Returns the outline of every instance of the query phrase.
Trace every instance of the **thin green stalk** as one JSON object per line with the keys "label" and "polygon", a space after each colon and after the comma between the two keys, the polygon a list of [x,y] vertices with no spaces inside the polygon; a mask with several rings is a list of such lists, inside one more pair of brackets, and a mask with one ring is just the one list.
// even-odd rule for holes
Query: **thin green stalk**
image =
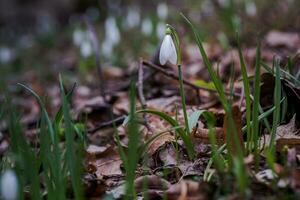
{"label": "thin green stalk", "polygon": [[273,115],[273,120],[271,136],[270,144],[269,144],[271,151],[272,155],[274,154],[275,146],[275,140],[277,127],[280,121],[280,111],[281,91],[280,71],[279,65],[279,62],[276,58],[275,63],[275,70],[276,68],[275,74],[276,72],[275,80],[274,99],[274,105],[275,109]]}
{"label": "thin green stalk", "polygon": [[[270,124],[267,118],[265,118],[264,117],[263,122],[269,132],[271,132],[271,129]],[[263,108],[262,109],[261,105],[259,105],[259,112],[260,114],[264,113]]]}
{"label": "thin green stalk", "polygon": [[[30,88],[25,85],[18,83],[21,86],[32,94],[36,99],[39,104],[43,116],[44,116],[47,126],[48,133],[44,133],[46,134],[50,133],[50,140],[52,144],[50,146],[49,153],[52,157],[51,161],[49,162],[50,166],[51,178],[52,179],[55,186],[57,196],[59,197],[56,199],[65,199],[65,185],[64,176],[61,169],[61,160],[62,162],[61,155],[61,151],[59,147],[59,140],[57,132],[53,127],[53,125],[47,112],[44,104],[40,97]],[[40,137],[44,137],[43,135]]]}
{"label": "thin green stalk", "polygon": [[195,154],[194,150],[194,146],[189,136],[190,135],[187,135],[183,128],[181,128],[177,121],[167,114],[159,111],[146,109],[147,110],[140,110],[136,113],[146,113],[157,116],[164,120],[172,126],[173,128],[178,127],[175,131],[180,137],[183,141],[187,149],[187,152],[190,159],[194,158]]}
{"label": "thin green stalk", "polygon": [[180,92],[182,104],[183,111],[185,123],[185,126],[187,134],[188,136],[190,133],[189,125],[188,121],[188,117],[186,107],[186,103],[184,89],[183,83],[182,72],[181,65],[178,65],[179,82],[180,86]]}
{"label": "thin green stalk", "polygon": [[[243,161],[243,153],[241,149],[241,145],[238,138],[238,134],[234,121],[232,110],[232,108],[229,101],[228,101],[224,91],[223,86],[221,81],[214,70],[208,58],[204,48],[198,32],[192,23],[182,14],[181,13],[182,16],[185,20],[190,26],[194,34],[196,42],[199,48],[200,53],[206,66],[209,73],[211,79],[214,84],[217,91],[219,95],[219,99],[225,111],[227,120],[227,130],[226,141],[227,145],[229,145],[233,143],[237,149],[236,150],[237,155],[231,155],[229,152],[228,156],[229,162],[233,168],[238,167],[240,173],[243,173],[243,178],[237,177],[237,179],[240,185],[243,185],[243,187],[240,187],[240,193],[244,195],[245,193],[245,185],[244,177],[248,177],[246,172],[244,164],[237,166],[235,161],[234,163],[234,159],[238,159],[238,163],[242,163]],[[240,175],[239,173],[237,176]]]}
{"label": "thin green stalk", "polygon": [[260,42],[259,42],[257,47],[256,54],[255,74],[254,83],[254,93],[253,97],[254,97],[252,114],[253,122],[252,132],[252,136],[251,140],[252,140],[254,145],[253,148],[255,159],[256,167],[258,167],[259,151],[259,126],[259,121],[257,120],[259,115],[259,111],[260,95],[260,71],[261,61]]}
{"label": "thin green stalk", "polygon": [[78,200],[83,199],[83,192],[81,184],[81,174],[80,165],[78,161],[78,154],[76,157],[76,147],[74,143],[74,136],[75,136],[73,127],[69,111],[70,110],[66,95],[64,90],[63,83],[61,77],[60,78],[60,88],[61,92],[62,108],[64,121],[66,144],[66,160],[68,168],[70,172],[72,185],[73,187],[73,191],[75,195],[75,199]]}
{"label": "thin green stalk", "polygon": [[[211,63],[210,62],[203,46],[202,43],[200,36],[198,32],[192,23],[182,14],[181,15],[184,19],[190,26],[194,34],[196,42],[199,48],[200,53],[206,66],[209,73],[211,79],[214,84],[217,91],[219,95],[219,99],[224,109],[228,119],[228,125],[227,127],[228,131],[227,130],[228,135],[227,140],[228,144],[232,140],[233,140],[238,149],[239,150],[237,150],[240,157],[242,154],[240,145],[238,141],[237,135],[237,131],[234,124],[231,108],[230,102],[227,99],[224,91],[223,86],[221,81],[214,70]],[[229,155],[230,158],[233,155]],[[232,139],[232,134],[233,134],[233,138]]]}
{"label": "thin green stalk", "polygon": [[[30,196],[33,200],[37,200],[41,199],[40,185],[38,175],[39,168],[40,164],[33,151],[22,134],[22,128],[18,117],[17,117],[15,109],[13,109],[11,104],[8,104],[9,110],[9,119],[8,117],[9,132],[11,139],[11,150],[15,157],[15,165],[17,173],[22,176],[20,180],[21,180],[21,186],[23,186],[23,183],[29,183],[30,187]],[[23,199],[23,194],[21,194],[20,199]],[[24,171],[26,172],[24,175]]]}
{"label": "thin green stalk", "polygon": [[250,94],[251,96],[250,89],[250,85],[247,72],[247,68],[245,63],[241,48],[239,38],[238,39],[238,49],[240,61],[241,69],[243,80],[243,84],[245,96],[246,104],[246,115],[247,133],[247,139],[246,148],[248,152],[248,154],[251,150],[251,129],[250,125],[251,119],[251,101]]}
{"label": "thin green stalk", "polygon": [[130,116],[128,124],[128,134],[129,132],[128,139],[129,139],[128,146],[128,165],[126,171],[126,186],[127,192],[126,199],[135,199],[137,198],[134,186],[135,172],[136,169],[138,164],[139,156],[139,130],[137,120],[135,102],[136,102],[135,85],[134,83],[131,83],[129,98],[130,96],[130,112],[129,114]]}
{"label": "thin green stalk", "polygon": [[[266,111],[260,114],[257,120],[260,122],[262,120],[263,120],[273,113],[275,109],[275,106]],[[247,127],[247,125],[243,127],[242,130],[244,132],[246,131]],[[282,98],[280,102],[280,104],[284,102],[286,98]],[[253,121],[250,122],[250,127],[254,126],[253,125]]]}
{"label": "thin green stalk", "polygon": [[[300,80],[298,80],[300,73],[300,69],[299,71],[299,75],[294,76],[291,74],[280,68],[279,71],[280,69],[280,73],[289,79],[293,81],[295,85],[300,85]],[[261,61],[261,66],[267,71],[272,74],[273,74],[273,69],[270,68],[266,63],[262,62]]]}

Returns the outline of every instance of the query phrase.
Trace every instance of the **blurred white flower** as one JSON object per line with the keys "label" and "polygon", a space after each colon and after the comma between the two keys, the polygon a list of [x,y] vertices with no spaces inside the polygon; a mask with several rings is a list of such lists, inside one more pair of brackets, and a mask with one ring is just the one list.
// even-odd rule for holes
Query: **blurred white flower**
{"label": "blurred white flower", "polygon": [[159,60],[161,65],[165,65],[168,61],[173,64],[175,65],[177,62],[177,54],[175,46],[172,38],[171,35],[167,34],[166,34],[161,45],[159,56]]}
{"label": "blurred white flower", "polygon": [[10,62],[14,57],[13,51],[9,48],[7,47],[0,47],[0,63],[4,63],[2,64]]}
{"label": "blurred white flower", "polygon": [[159,3],[157,6],[157,14],[159,18],[163,19],[163,20],[167,18],[168,14],[168,7],[166,3]]}
{"label": "blurred white flower", "polygon": [[86,31],[79,29],[75,29],[73,33],[73,43],[77,46],[79,47],[81,56],[85,58],[86,58],[92,55],[93,51],[92,43],[91,38],[91,37],[88,31]]}
{"label": "blurred white flower", "polygon": [[151,34],[153,30],[153,26],[152,21],[148,18],[147,18],[143,20],[142,23],[141,30],[143,34],[147,36],[151,35]]}
{"label": "blurred white flower", "polygon": [[86,41],[86,32],[81,30],[82,29],[75,29],[73,33],[73,43],[78,46],[80,46],[85,39]]}
{"label": "blurred white flower", "polygon": [[255,16],[257,12],[256,5],[253,1],[246,1],[245,3],[245,7],[247,15],[253,17],[251,16]]}
{"label": "blurred white flower", "polygon": [[126,17],[124,26],[126,26],[123,28],[129,29],[133,28],[139,25],[140,21],[140,13],[138,8],[134,7],[130,7],[128,10],[127,16]]}
{"label": "blurred white flower", "polygon": [[15,172],[12,170],[6,170],[2,176],[1,179],[1,194],[4,200],[16,200],[18,195],[18,181]]}
{"label": "blurred white flower", "polygon": [[119,28],[117,26],[116,21],[114,17],[108,17],[105,22],[105,40],[109,40],[108,41],[113,44],[111,45],[113,46],[119,43],[120,41],[120,35]]}
{"label": "blurred white flower", "polygon": [[113,47],[112,43],[107,40],[106,40],[102,43],[101,50],[102,48],[102,52],[104,56],[109,58],[110,57],[111,57],[113,49]]}
{"label": "blurred white flower", "polygon": [[119,43],[120,41],[120,34],[119,29],[117,25],[116,20],[114,17],[108,17],[105,22],[105,38],[101,46],[101,48],[102,52],[105,57],[111,57],[113,49],[113,47]]}
{"label": "blurred white flower", "polygon": [[90,41],[86,40],[80,45],[80,52],[83,57],[86,58],[92,55],[93,51],[92,45]]}
{"label": "blurred white flower", "polygon": [[159,39],[163,38],[165,34],[165,31],[166,27],[165,23],[159,22],[156,27],[156,34]]}

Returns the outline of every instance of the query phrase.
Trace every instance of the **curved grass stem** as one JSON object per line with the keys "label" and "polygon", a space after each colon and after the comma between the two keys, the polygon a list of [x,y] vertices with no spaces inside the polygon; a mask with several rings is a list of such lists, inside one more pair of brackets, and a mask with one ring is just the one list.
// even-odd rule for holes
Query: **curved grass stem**
{"label": "curved grass stem", "polygon": [[185,126],[187,135],[191,133],[190,132],[188,124],[189,124],[188,122],[188,118],[186,108],[186,103],[184,90],[183,81],[181,65],[178,65],[179,82],[180,86],[180,94],[182,103],[183,115],[184,113]]}

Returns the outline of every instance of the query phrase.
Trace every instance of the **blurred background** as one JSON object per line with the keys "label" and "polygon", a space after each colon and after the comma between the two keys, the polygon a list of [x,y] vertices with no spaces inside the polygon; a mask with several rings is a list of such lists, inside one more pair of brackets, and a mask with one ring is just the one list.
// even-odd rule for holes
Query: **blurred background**
{"label": "blurred background", "polygon": [[[217,43],[225,52],[236,45],[235,34],[237,30],[240,34],[243,46],[255,45],[257,36],[266,34],[270,30],[278,30],[299,33],[300,27],[300,0],[186,0],[150,1],[127,0],[0,0],[0,60],[1,84],[8,84],[36,79],[40,84],[45,84],[49,81],[57,80],[58,73],[62,73],[74,81],[92,82],[93,71],[95,70],[95,61],[94,44],[98,43],[101,63],[105,67],[115,67],[117,72],[119,68],[128,68],[141,57],[150,59],[155,53],[164,34],[165,28],[165,23],[169,23],[176,27],[184,44],[192,43],[190,30],[189,32],[179,14],[181,11],[192,20],[198,27],[205,42]],[[93,36],[92,32],[96,33],[96,41]]]}

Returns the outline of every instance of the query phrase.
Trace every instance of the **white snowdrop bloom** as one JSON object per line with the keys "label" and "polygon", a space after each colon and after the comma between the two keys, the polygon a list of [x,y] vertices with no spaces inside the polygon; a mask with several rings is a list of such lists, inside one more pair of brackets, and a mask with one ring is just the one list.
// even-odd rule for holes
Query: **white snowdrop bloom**
{"label": "white snowdrop bloom", "polygon": [[156,34],[159,39],[162,39],[164,37],[165,33],[166,25],[164,23],[160,22],[159,22],[156,27]]}
{"label": "white snowdrop bloom", "polygon": [[90,41],[86,40],[81,44],[80,48],[80,52],[83,57],[86,58],[92,55],[93,51],[92,45]]}
{"label": "white snowdrop bloom", "polygon": [[6,47],[0,47],[0,63],[6,63],[10,62],[13,58],[14,57],[13,52],[10,48]]}
{"label": "white snowdrop bloom", "polygon": [[133,28],[139,25],[140,21],[140,13],[138,9],[139,8],[131,7],[128,10],[128,11],[125,21],[125,28],[128,29]]}
{"label": "white snowdrop bloom", "polygon": [[159,18],[163,19],[163,20],[167,18],[168,14],[168,7],[166,3],[159,3],[157,7],[157,14]]}
{"label": "white snowdrop bloom", "polygon": [[18,195],[18,181],[15,172],[11,170],[6,170],[2,176],[1,179],[1,194],[4,200],[16,200]]}
{"label": "white snowdrop bloom", "polygon": [[85,39],[86,35],[85,32],[79,29],[75,29],[77,30],[74,30],[73,35],[73,43],[78,46],[80,46]]}
{"label": "white snowdrop bloom", "polygon": [[108,58],[111,57],[113,50],[113,46],[111,42],[107,40],[105,40],[102,44],[101,48],[102,50],[103,55]]}
{"label": "white snowdrop bloom", "polygon": [[115,18],[111,17],[110,17],[106,19],[105,24],[105,34],[106,40],[107,40],[111,42],[113,46],[119,43],[120,41],[120,35],[119,28],[117,26]]}
{"label": "white snowdrop bloom", "polygon": [[161,65],[165,65],[168,61],[173,64],[175,65],[177,62],[177,52],[172,38],[171,35],[167,34],[166,34],[161,45],[159,56],[159,60]]}
{"label": "white snowdrop bloom", "polygon": [[147,18],[142,21],[141,30],[143,34],[147,36],[151,35],[151,34],[153,30],[153,26],[152,21],[148,18]]}
{"label": "white snowdrop bloom", "polygon": [[245,3],[245,7],[247,15],[250,16],[255,16],[257,12],[256,6],[254,2],[252,1],[246,1]]}

